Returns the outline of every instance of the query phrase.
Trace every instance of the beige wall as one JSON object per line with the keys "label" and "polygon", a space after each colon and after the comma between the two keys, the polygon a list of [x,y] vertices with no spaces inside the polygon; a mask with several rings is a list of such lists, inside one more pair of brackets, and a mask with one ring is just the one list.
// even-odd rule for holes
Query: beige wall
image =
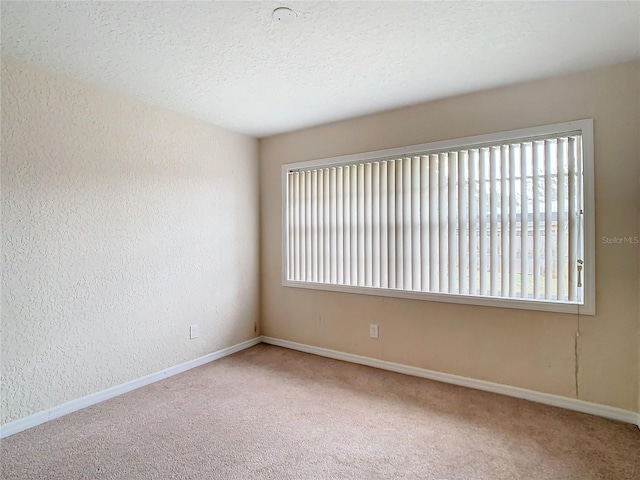
{"label": "beige wall", "polygon": [[[266,335],[400,363],[575,398],[577,358],[579,399],[635,411],[639,411],[639,341],[640,315],[637,297],[640,285],[638,245],[605,245],[602,236],[638,236],[640,153],[640,64],[636,62],[438,101],[268,138],[260,142],[261,167],[262,333]],[[597,316],[581,317],[577,357],[574,341],[578,323],[576,315],[524,311],[285,288],[281,286],[281,193],[280,164],[566,121],[593,117],[595,134],[597,271]],[[368,339],[368,323],[380,324],[380,340]]]}
{"label": "beige wall", "polygon": [[[2,59],[2,385],[0,393],[3,424],[83,396],[129,381],[254,337],[254,324],[258,319],[258,141],[130,99],[69,78]],[[189,325],[198,323],[201,337],[189,341]]]}

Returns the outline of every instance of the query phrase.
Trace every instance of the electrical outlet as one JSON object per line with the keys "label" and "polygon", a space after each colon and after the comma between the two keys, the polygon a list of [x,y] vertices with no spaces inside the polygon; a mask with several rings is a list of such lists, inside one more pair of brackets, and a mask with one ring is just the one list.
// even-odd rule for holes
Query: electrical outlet
{"label": "electrical outlet", "polygon": [[198,337],[199,335],[199,329],[198,325],[191,325],[190,328],[190,339],[194,339]]}
{"label": "electrical outlet", "polygon": [[377,339],[379,338],[379,329],[377,324],[370,324],[370,338]]}

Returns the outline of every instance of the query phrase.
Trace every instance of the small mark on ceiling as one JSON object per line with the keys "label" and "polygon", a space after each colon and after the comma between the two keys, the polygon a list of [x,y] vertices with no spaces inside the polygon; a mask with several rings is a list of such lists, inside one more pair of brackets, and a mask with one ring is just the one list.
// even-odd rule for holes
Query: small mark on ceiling
{"label": "small mark on ceiling", "polygon": [[272,18],[278,22],[287,24],[294,23],[297,19],[297,13],[291,9],[287,7],[279,7],[274,10],[272,14]]}

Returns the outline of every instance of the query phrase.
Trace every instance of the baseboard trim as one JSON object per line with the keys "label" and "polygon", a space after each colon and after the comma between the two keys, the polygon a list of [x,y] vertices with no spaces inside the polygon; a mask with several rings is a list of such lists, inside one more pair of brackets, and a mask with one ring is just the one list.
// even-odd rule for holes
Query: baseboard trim
{"label": "baseboard trim", "polygon": [[637,425],[640,429],[640,413],[566,397],[466,377],[429,370],[353,354],[333,350],[266,336],[262,336],[262,342],[273,345],[330,358],[368,366],[381,369],[476,389],[523,399],[539,403],[620,421]]}
{"label": "baseboard trim", "polygon": [[17,433],[71,413],[96,404],[150,384],[181,373],[240,351],[261,343],[261,336],[251,339],[192,360],[162,370],[140,378],[65,403],[8,423],[0,427],[0,439]]}
{"label": "baseboard trim", "polygon": [[195,359],[107,389],[42,411],[0,426],[0,439],[4,438],[71,413],[189,370],[259,344],[259,342],[335,359],[395,372],[519,398],[539,403],[620,421],[637,425],[640,430],[640,413],[556,395],[444,373],[328,349],[266,336],[260,336],[211,353]]}

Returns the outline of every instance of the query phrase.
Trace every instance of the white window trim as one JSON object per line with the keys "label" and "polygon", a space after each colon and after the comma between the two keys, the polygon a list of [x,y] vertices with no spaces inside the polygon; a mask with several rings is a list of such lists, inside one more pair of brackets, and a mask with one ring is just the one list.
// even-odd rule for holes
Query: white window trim
{"label": "white window trim", "polygon": [[[282,261],[282,286],[330,291],[463,304],[589,315],[595,315],[595,208],[593,126],[593,119],[583,119],[574,121],[440,141],[395,148],[311,160],[281,165]],[[287,280],[286,260],[288,248],[287,243],[287,186],[285,181],[288,170],[320,166],[328,166],[409,156],[416,153],[433,152],[505,141],[576,132],[581,131],[583,146],[583,200],[584,204],[583,223],[584,252],[583,291],[584,304],[549,302],[542,300],[509,299],[485,296],[476,296],[445,293],[431,293],[374,287],[352,286],[296,281]]]}

